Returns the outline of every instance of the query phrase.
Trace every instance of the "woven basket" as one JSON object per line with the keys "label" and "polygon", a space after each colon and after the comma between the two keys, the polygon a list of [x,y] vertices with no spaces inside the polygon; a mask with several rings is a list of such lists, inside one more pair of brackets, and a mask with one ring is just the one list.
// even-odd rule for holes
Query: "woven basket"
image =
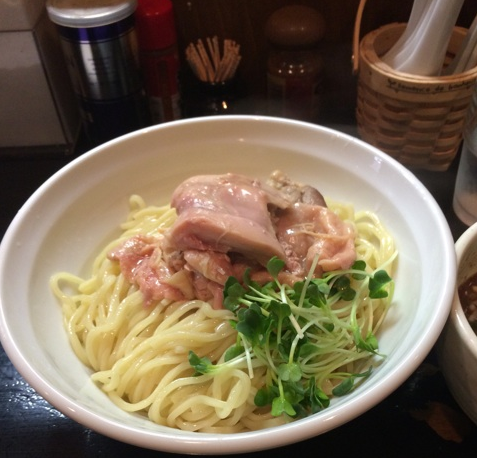
{"label": "woven basket", "polygon": [[[356,116],[359,134],[363,140],[377,147],[408,167],[439,171],[446,171],[459,150],[466,113],[477,81],[477,67],[460,74],[438,77],[424,77],[396,71],[384,63],[380,58],[394,44],[405,29],[406,24],[388,24],[366,35],[361,41],[357,52],[356,40],[359,35],[360,18],[357,17],[355,32],[355,46],[354,63],[358,76]],[[455,27],[448,47],[445,65],[454,57],[467,31],[466,29]]]}

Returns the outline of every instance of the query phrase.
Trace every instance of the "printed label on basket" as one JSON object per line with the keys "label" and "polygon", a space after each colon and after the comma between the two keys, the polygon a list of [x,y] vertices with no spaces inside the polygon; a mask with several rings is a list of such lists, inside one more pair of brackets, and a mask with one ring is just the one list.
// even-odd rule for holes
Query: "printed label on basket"
{"label": "printed label on basket", "polygon": [[380,94],[393,98],[397,98],[402,101],[417,103],[444,103],[453,102],[459,99],[471,98],[477,79],[477,72],[460,79],[450,78],[447,82],[445,77],[435,78],[417,77],[412,75],[402,74],[396,76],[388,69],[379,68],[371,63],[363,59],[360,64],[359,78],[360,82]]}
{"label": "printed label on basket", "polygon": [[445,84],[441,83],[431,84],[428,83],[424,84],[416,84],[412,82],[400,81],[390,78],[387,79],[387,87],[397,92],[405,92],[415,94],[439,94],[464,90],[465,91],[472,90],[475,84],[475,81],[468,81],[454,82]]}

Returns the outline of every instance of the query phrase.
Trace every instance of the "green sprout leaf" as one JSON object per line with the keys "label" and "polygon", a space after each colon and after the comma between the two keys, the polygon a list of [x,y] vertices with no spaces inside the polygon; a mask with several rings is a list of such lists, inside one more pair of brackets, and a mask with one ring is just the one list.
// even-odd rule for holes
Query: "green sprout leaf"
{"label": "green sprout leaf", "polygon": [[352,274],[352,277],[357,280],[362,280],[366,277],[365,272],[366,266],[366,262],[362,260],[358,260],[356,261],[355,261],[352,267],[353,272],[354,271],[362,271],[363,273],[361,274],[356,272]]}
{"label": "green sprout leaf", "polygon": [[[284,260],[274,257],[267,264],[267,270],[273,280],[261,285],[251,280],[251,271],[247,268],[241,280],[231,277],[226,281],[224,288],[224,307],[234,314],[229,323],[238,332],[236,343],[227,349],[223,357],[223,363],[214,365],[209,358],[199,356],[193,352],[189,352],[189,363],[194,368],[196,375],[209,374],[213,375],[232,365],[251,370],[255,367],[265,367],[265,383],[257,392],[254,399],[255,404],[260,407],[270,406],[272,415],[302,416],[317,412],[329,406],[330,398],[316,380],[343,379],[332,391],[332,396],[342,396],[348,393],[369,376],[371,369],[362,373],[336,373],[335,355],[331,364],[326,362],[339,349],[346,349],[345,354],[365,352],[378,356],[378,342],[373,329],[364,331],[359,327],[358,306],[364,296],[383,301],[386,310],[390,303],[393,289],[392,280],[385,270],[380,269],[371,274],[363,260],[356,261],[350,269],[325,273],[322,278],[306,278],[290,286],[279,282],[278,278],[285,265]],[[355,348],[350,348],[350,342],[354,341]],[[345,362],[348,356],[343,356],[343,367]],[[330,371],[325,375],[320,371]],[[356,355],[360,360],[363,355]]]}
{"label": "green sprout leaf", "polygon": [[279,416],[285,413],[286,414],[292,417],[296,415],[296,412],[291,403],[283,397],[275,397],[272,402],[272,407],[271,412],[273,416]]}
{"label": "green sprout leaf", "polygon": [[224,288],[224,307],[230,311],[235,312],[242,304],[242,300],[244,299],[246,291],[245,289],[239,282],[235,277],[229,277],[226,282]]}
{"label": "green sprout leaf", "polygon": [[255,405],[262,407],[272,404],[274,398],[280,395],[276,386],[265,386],[257,391],[254,400]]}
{"label": "green sprout leaf", "polygon": [[236,325],[236,330],[249,340],[252,346],[256,346],[263,343],[266,339],[271,322],[271,318],[270,315],[266,316],[262,311],[262,308],[256,303],[252,303],[251,307],[239,309],[238,314],[237,313],[238,321]]}
{"label": "green sprout leaf", "polygon": [[302,372],[299,365],[295,363],[288,363],[282,364],[278,367],[278,375],[282,381],[290,381],[295,382],[299,381],[302,377]]}
{"label": "green sprout leaf", "polygon": [[274,279],[277,279],[278,277],[279,272],[283,269],[285,265],[284,261],[275,256],[271,258],[267,264],[267,270]]}
{"label": "green sprout leaf", "polygon": [[213,365],[210,359],[206,357],[200,357],[191,350],[189,353],[189,363],[195,370],[197,375],[205,374],[213,370]]}
{"label": "green sprout leaf", "polygon": [[308,405],[312,413],[316,413],[329,406],[330,402],[329,398],[316,384],[315,377],[312,377],[309,382],[305,395],[306,404]]}
{"label": "green sprout leaf", "polygon": [[363,379],[367,378],[371,375],[372,371],[372,366],[366,371],[362,373],[351,374],[342,382],[332,390],[332,394],[339,397],[347,394],[352,391],[355,387],[355,383],[357,378],[363,378]]}
{"label": "green sprout leaf", "polygon": [[388,297],[388,293],[385,289],[385,286],[392,281],[391,277],[387,273],[387,272],[383,270],[378,270],[380,271],[375,272],[374,276],[370,278],[369,283],[369,296],[376,299]]}
{"label": "green sprout leaf", "polygon": [[352,301],[356,296],[356,292],[351,286],[350,278],[346,276],[342,275],[342,276],[337,277],[335,281],[331,290],[331,295],[338,295],[342,299],[346,301]]}
{"label": "green sprout leaf", "polygon": [[237,344],[227,349],[224,355],[224,361],[227,362],[242,355],[243,354],[245,350],[243,346],[238,344]]}
{"label": "green sprout leaf", "polygon": [[367,334],[365,339],[362,338],[360,328],[356,328],[353,333],[354,337],[355,343],[358,349],[366,351],[372,353],[376,353],[378,349],[378,341],[375,335],[370,332]]}

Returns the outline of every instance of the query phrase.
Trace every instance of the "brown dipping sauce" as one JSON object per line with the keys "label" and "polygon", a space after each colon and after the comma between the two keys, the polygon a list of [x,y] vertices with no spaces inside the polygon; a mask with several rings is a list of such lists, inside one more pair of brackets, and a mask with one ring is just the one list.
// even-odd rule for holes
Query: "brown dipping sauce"
{"label": "brown dipping sauce", "polygon": [[459,285],[458,289],[458,293],[461,304],[464,312],[472,328],[477,332],[477,271],[465,281]]}

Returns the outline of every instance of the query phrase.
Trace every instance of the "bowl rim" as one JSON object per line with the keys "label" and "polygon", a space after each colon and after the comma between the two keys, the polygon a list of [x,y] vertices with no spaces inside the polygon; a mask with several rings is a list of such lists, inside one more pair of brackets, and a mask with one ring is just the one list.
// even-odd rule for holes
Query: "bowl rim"
{"label": "bowl rim", "polygon": [[[283,426],[232,435],[221,435],[202,433],[179,435],[180,445],[173,446],[169,444],[171,433],[140,431],[112,420],[102,418],[79,403],[74,402],[36,374],[32,367],[9,336],[9,330],[4,326],[3,305],[0,302],[0,339],[9,358],[16,361],[15,366],[28,383],[50,403],[60,397],[66,406],[60,410],[76,421],[109,437],[138,446],[167,452],[199,454],[226,454],[241,453],[273,448],[308,439],[317,435],[310,433],[317,421],[312,416],[287,424],[285,430]],[[150,131],[158,131],[169,127],[190,124],[253,121],[271,122],[283,125],[293,125],[329,135],[337,136],[363,148],[398,170],[407,180],[412,183],[430,206],[440,223],[441,234],[445,236],[445,248],[449,256],[449,265],[445,266],[449,274],[455,273],[454,245],[448,224],[440,208],[429,191],[408,169],[380,150],[357,138],[345,133],[326,127],[294,120],[252,115],[226,115],[207,118],[195,118],[176,121],[139,130],[112,140],[89,151],[75,159],[57,172],[37,189],[14,218],[3,239],[14,244],[13,236],[15,225],[19,224],[24,214],[24,209],[33,204],[43,189],[63,174],[90,157],[98,154],[125,140],[140,136]],[[325,425],[319,433],[324,433],[351,420],[364,413],[367,409],[346,404],[337,406],[332,415],[324,411],[321,419]],[[438,335],[435,328],[431,338],[429,334],[419,339],[420,346],[412,355],[399,362],[399,367],[409,370],[412,361],[413,370],[422,362],[436,342]],[[387,380],[387,386],[380,380],[374,386],[372,407],[384,399],[404,381],[403,375],[399,380]],[[433,322],[444,326],[451,306],[452,293],[447,291],[441,302],[448,302],[448,307],[442,307],[433,318]],[[269,444],[269,436],[272,431],[277,443]],[[0,275],[2,275],[2,262],[0,257]],[[216,447],[218,440],[224,447]],[[261,447],[256,446],[256,442],[261,440]],[[0,255],[3,251],[3,242],[0,246]],[[253,447],[244,438],[255,444]],[[343,418],[338,414],[344,410]],[[157,443],[163,441],[159,449]]]}

